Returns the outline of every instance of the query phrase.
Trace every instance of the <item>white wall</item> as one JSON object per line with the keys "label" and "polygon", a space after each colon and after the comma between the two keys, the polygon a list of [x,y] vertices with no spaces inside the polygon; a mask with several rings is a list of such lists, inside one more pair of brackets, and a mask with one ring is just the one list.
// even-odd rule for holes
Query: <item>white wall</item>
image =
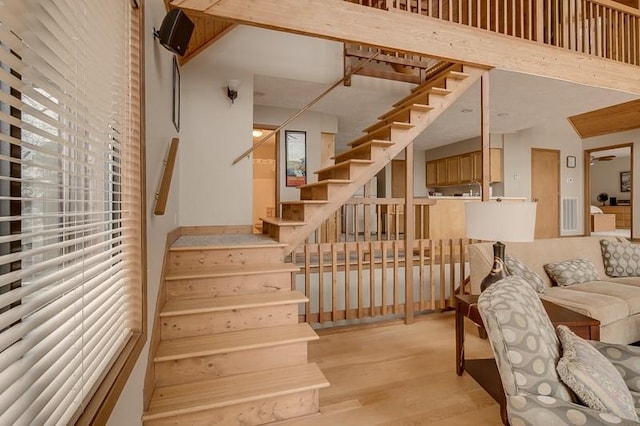
{"label": "white wall", "polygon": [[[594,137],[583,140],[582,146],[585,150],[609,146],[618,144],[629,143],[633,144],[633,174],[637,183],[640,176],[640,129],[622,132],[616,134]],[[636,238],[640,237],[640,185],[636,185],[632,184],[632,198],[633,202],[632,213],[633,211],[632,237]]]}
{"label": "white wall", "polygon": [[590,202],[594,205],[602,205],[597,200],[598,193],[606,193],[610,198],[615,197],[619,200],[629,200],[631,195],[630,192],[620,192],[620,173],[626,171],[630,171],[631,167],[631,157],[620,157],[609,161],[595,161],[590,168],[590,178],[591,182],[590,189]]}
{"label": "white wall", "polygon": [[[285,180],[285,130],[306,131],[307,183],[317,182],[317,176],[313,173],[320,168],[321,133],[338,133],[338,122],[337,117],[311,111],[307,111],[290,123],[280,132],[279,173],[280,197],[281,201],[300,200],[300,191],[295,187],[287,187]],[[279,126],[288,119],[298,112],[297,110],[263,106],[254,106],[254,122],[263,125]]]}
{"label": "white wall", "polygon": [[[531,148],[555,149],[560,151],[560,165],[561,197],[577,197],[579,206],[583,206],[583,178],[582,145],[581,141],[567,120],[561,117],[553,122],[549,122],[544,125],[522,131],[517,133],[504,135],[503,159],[504,167],[504,196],[521,196],[531,199]],[[578,212],[578,230],[574,232],[563,232],[563,235],[577,235],[582,234],[583,226],[583,212],[581,207]],[[566,156],[574,156],[578,159],[576,168],[566,168]]]}
{"label": "white wall", "polygon": [[153,213],[155,206],[155,194],[158,189],[171,138],[177,135],[172,123],[172,54],[163,48],[152,38],[151,26],[159,26],[166,12],[163,3],[148,1],[145,7],[145,16],[147,31],[145,31],[145,55],[146,63],[145,78],[146,92],[145,97],[146,111],[146,157],[147,259],[147,342],[111,415],[108,425],[117,426],[125,425],[130,426],[141,425],[143,386],[148,354],[149,338],[152,326],[164,252],[166,234],[177,227],[179,220],[178,198],[180,159],[186,149],[184,143],[180,146],[165,215],[156,217]]}

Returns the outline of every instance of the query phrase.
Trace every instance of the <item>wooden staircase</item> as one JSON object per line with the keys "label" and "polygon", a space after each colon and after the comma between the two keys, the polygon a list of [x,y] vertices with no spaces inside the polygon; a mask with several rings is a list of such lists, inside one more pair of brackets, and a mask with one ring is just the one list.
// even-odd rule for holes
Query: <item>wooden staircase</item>
{"label": "wooden staircase", "polygon": [[299,268],[284,262],[283,245],[263,236],[246,234],[218,234],[214,235],[186,235],[179,238],[169,250],[164,283],[165,302],[156,320],[160,333],[160,341],[153,355],[154,388],[150,403],[142,418],[145,425],[257,425],[317,413],[319,408],[319,389],[329,385],[317,365],[307,363],[307,342],[319,338],[307,323],[298,323],[298,305],[309,301],[304,295],[291,289],[292,275]]}
{"label": "wooden staircase", "polygon": [[353,141],[349,150],[335,156],[335,165],[317,171],[319,181],[300,187],[300,201],[282,202],[282,218],[263,219],[265,235],[236,233],[184,234],[172,244],[166,255],[164,276],[151,344],[152,361],[147,371],[146,388],[150,395],[143,418],[144,425],[259,425],[313,414],[319,412],[319,389],[330,385],[317,366],[307,362],[307,342],[319,338],[307,323],[298,323],[298,305],[309,301],[303,294],[292,289],[293,274],[299,269],[283,259],[330,215],[400,152],[479,78],[483,69],[450,65],[398,103],[365,131],[363,136]]}
{"label": "wooden staircase", "polygon": [[350,149],[333,157],[336,164],[317,171],[318,181],[300,187],[300,200],[283,202],[281,218],[263,218],[263,232],[280,242],[286,244],[285,253],[289,253],[300,244],[359,189],[369,181],[407,146],[479,79],[484,69],[458,64],[449,64],[427,81],[414,89],[411,94],[393,105],[391,110],[379,117],[378,121],[363,131],[364,135],[350,143]]}

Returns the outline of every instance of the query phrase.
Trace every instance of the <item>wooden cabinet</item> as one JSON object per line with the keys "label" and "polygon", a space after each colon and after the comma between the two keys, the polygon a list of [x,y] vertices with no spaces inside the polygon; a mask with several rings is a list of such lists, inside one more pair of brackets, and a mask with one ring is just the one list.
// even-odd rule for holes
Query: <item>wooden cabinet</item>
{"label": "wooden cabinet", "polygon": [[[481,151],[475,151],[470,153],[458,155],[430,161],[426,163],[426,187],[445,186],[467,184],[474,181],[477,182],[482,182],[482,156]],[[503,181],[503,171],[502,150],[498,148],[490,148],[490,154],[491,164],[490,183]]]}
{"label": "wooden cabinet", "polygon": [[436,161],[436,177],[437,185],[439,186],[443,186],[447,185],[447,163],[446,159],[441,159]]}
{"label": "wooden cabinet", "polygon": [[437,185],[437,160],[433,160],[435,161],[430,161],[426,163],[426,186],[428,187],[432,187]]}
{"label": "wooden cabinet", "polygon": [[446,163],[446,171],[447,177],[446,181],[447,185],[454,185],[460,182],[460,169],[459,156],[454,156],[456,157],[451,157],[447,158]]}
{"label": "wooden cabinet", "polygon": [[474,168],[473,153],[463,155],[459,156],[459,181],[462,183],[470,183],[474,178]]}
{"label": "wooden cabinet", "polygon": [[631,206],[600,206],[601,210],[606,214],[615,214],[615,218],[616,228],[627,229],[631,228]]}

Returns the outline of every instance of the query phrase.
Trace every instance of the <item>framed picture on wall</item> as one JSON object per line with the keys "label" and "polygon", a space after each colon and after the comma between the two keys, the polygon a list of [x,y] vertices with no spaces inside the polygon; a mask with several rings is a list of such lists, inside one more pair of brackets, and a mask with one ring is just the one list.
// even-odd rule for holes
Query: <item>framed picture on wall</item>
{"label": "framed picture on wall", "polygon": [[620,172],[620,191],[623,192],[630,192],[631,190],[631,172],[629,171],[623,171],[625,172]]}
{"label": "framed picture on wall", "polygon": [[295,187],[306,184],[307,180],[306,157],[306,131],[287,131],[285,133],[285,148],[286,170],[286,187]]}

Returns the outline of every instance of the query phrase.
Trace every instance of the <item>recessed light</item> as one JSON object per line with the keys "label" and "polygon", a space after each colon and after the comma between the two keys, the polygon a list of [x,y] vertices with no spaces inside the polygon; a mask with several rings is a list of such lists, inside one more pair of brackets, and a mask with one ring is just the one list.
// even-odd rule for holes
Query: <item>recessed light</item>
{"label": "recessed light", "polygon": [[501,112],[496,114],[498,115],[496,116],[501,117],[505,117],[509,115],[509,113],[507,112]]}
{"label": "recessed light", "polygon": [[465,113],[469,113],[474,111],[473,109],[467,108],[462,108],[464,109],[460,110],[460,112]]}
{"label": "recessed light", "polygon": [[254,97],[260,97],[265,96],[265,93],[263,92],[258,91],[254,91]]}

